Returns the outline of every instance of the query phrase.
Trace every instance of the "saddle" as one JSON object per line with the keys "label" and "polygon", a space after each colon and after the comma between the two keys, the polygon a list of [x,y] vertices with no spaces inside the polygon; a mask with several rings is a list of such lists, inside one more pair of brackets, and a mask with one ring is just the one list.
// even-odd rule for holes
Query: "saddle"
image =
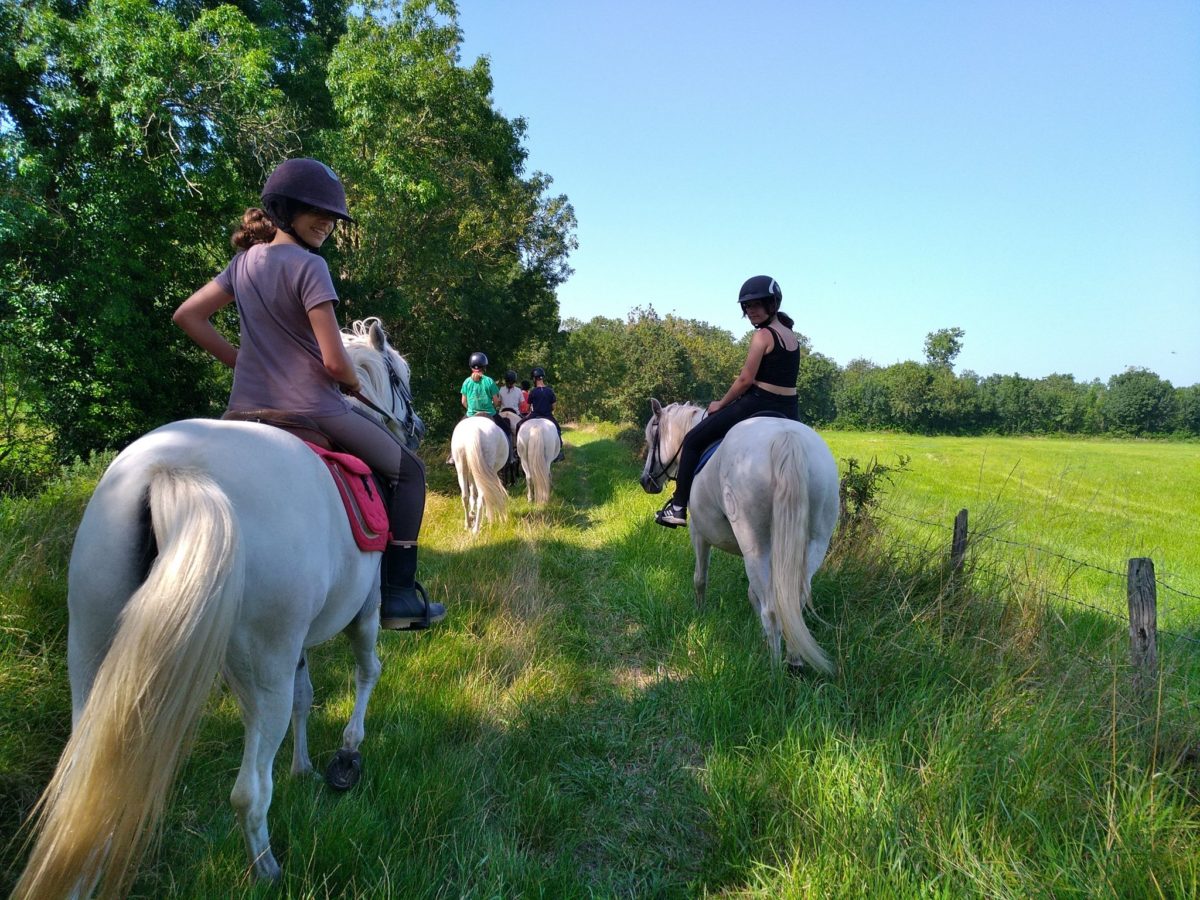
{"label": "saddle", "polygon": [[280,428],[300,438],[325,462],[343,503],[352,532],[359,548],[365,551],[383,551],[390,540],[389,519],[381,485],[373,471],[364,461],[353,455],[333,450],[331,442],[311,418],[302,414],[267,409],[248,411],[228,411],[221,416],[223,420],[256,422]]}
{"label": "saddle", "polygon": [[[697,463],[694,474],[698,474],[723,443],[724,436],[708,446],[702,453]],[[744,421],[755,418],[788,418],[781,413],[770,410],[764,410],[759,412],[751,414]]]}
{"label": "saddle", "polygon": [[222,416],[222,420],[255,422],[274,426],[293,434],[308,443],[326,450],[333,450],[331,441],[320,429],[316,422],[308,416],[302,414],[270,409],[244,411],[226,411]]}

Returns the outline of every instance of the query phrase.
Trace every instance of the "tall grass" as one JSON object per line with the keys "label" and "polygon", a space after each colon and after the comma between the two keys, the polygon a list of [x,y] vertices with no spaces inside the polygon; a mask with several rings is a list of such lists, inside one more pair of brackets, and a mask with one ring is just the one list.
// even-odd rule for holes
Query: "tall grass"
{"label": "tall grass", "polygon": [[[1046,602],[1037,582],[998,568],[967,587],[949,581],[940,544],[923,557],[885,532],[843,540],[816,580],[814,635],[836,660],[836,677],[789,676],[770,667],[739,559],[714,554],[707,610],[696,611],[691,595],[692,553],[685,534],[652,525],[654,502],[637,487],[636,433],[600,426],[568,431],[568,462],[555,468],[554,499],[543,509],[515,497],[509,524],[466,535],[451,469],[432,464],[421,577],[451,613],[432,633],[381,638],[385,670],[368,714],[363,783],[347,796],[334,796],[316,781],[291,779],[281,752],[270,819],[273,845],[285,872],[279,891],[248,883],[241,839],[226,801],[240,757],[240,721],[228,693],[217,691],[171,807],[161,852],[143,868],[134,896],[436,897],[937,896],[1196,896],[1200,887],[1193,673],[1164,654],[1164,694],[1173,698],[1158,717],[1144,718],[1128,693],[1121,632],[1106,614]],[[27,733],[23,751],[4,754],[0,775],[24,805],[44,780],[69,721],[63,654],[61,575],[80,498],[66,484],[62,533],[42,532],[42,561],[23,581],[43,583],[39,601],[4,596],[5,616],[45,604],[51,624],[34,640],[4,632],[0,684],[6,695],[41,692],[41,717],[2,706],[3,734]],[[351,660],[337,640],[311,656],[318,705],[309,727],[318,766],[336,748],[353,696]],[[24,534],[24,507],[4,516],[6,542]],[[20,850],[10,845],[4,860],[18,867]],[[914,464],[908,483],[928,477]]]}

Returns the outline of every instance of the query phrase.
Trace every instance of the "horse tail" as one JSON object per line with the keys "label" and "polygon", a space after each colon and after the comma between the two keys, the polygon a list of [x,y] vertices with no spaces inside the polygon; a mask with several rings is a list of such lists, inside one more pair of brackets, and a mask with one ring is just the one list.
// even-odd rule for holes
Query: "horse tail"
{"label": "horse tail", "polygon": [[547,433],[545,428],[538,424],[526,426],[525,430],[529,432],[528,436],[527,451],[534,498],[534,502],[538,504],[544,504],[549,501],[551,488],[550,481],[550,464],[547,458],[546,437]]}
{"label": "horse tail", "polygon": [[89,894],[104,876],[103,896],[124,896],[144,851],[154,841],[165,803],[226,650],[240,608],[244,579],[244,553],[235,515],[228,497],[208,476],[195,470],[162,468],[150,474],[148,488],[150,517],[159,552],[146,578],[124,607],[113,639],[55,771],[34,812],[34,847],[13,897],[34,898]]}
{"label": "horse tail", "polygon": [[[489,521],[505,518],[507,510],[508,494],[497,472],[488,461],[484,450],[485,438],[484,433],[477,431],[472,436],[465,449],[469,469],[477,487],[483,497],[483,507]],[[497,435],[504,440],[504,450],[507,458],[507,438]]]}
{"label": "horse tail", "polygon": [[773,491],[771,541],[771,593],[788,651],[789,663],[798,657],[820,671],[831,674],[834,666],[808,630],[804,617],[805,609],[811,605],[811,585],[807,574],[809,534],[809,497],[807,461],[799,435],[787,429],[771,439],[769,458],[772,462]]}

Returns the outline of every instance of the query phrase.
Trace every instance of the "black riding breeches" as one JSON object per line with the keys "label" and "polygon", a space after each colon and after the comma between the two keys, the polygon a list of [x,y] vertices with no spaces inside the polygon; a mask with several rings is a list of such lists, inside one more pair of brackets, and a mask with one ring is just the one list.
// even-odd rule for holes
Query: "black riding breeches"
{"label": "black riding breeches", "polygon": [[685,437],[680,454],[673,502],[680,506],[687,506],[696,469],[702,455],[710,445],[724,437],[733,426],[755,414],[766,412],[774,412],[794,421],[800,421],[798,410],[798,400],[796,395],[781,396],[752,386],[746,393],[719,411],[706,417],[690,430]]}

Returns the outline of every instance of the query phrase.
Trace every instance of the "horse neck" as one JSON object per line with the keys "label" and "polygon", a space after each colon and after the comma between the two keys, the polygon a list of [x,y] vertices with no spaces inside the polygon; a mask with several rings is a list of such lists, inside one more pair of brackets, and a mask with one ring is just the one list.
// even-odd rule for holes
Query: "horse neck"
{"label": "horse neck", "polygon": [[677,413],[671,418],[670,425],[671,451],[667,456],[677,455],[687,434],[699,422],[703,412],[702,408],[686,405],[680,407]]}

